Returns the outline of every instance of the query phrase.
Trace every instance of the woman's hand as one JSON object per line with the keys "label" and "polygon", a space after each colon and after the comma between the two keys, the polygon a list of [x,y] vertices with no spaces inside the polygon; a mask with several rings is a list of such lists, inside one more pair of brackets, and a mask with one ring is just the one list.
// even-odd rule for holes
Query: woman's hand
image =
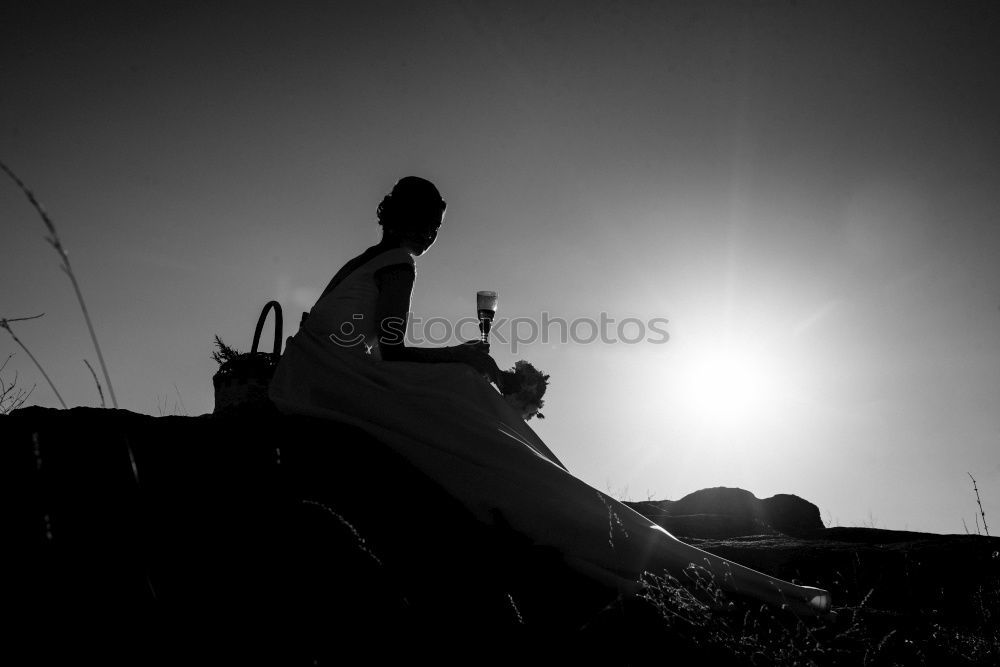
{"label": "woman's hand", "polygon": [[501,372],[497,364],[489,354],[489,344],[478,341],[468,341],[452,348],[458,361],[469,364],[481,374],[487,376],[493,383],[499,383],[501,378]]}

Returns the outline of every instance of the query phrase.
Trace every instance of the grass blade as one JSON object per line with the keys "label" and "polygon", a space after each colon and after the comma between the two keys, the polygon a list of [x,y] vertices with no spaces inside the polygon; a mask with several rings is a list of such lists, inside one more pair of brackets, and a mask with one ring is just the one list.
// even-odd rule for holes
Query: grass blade
{"label": "grass blade", "polygon": [[49,233],[45,240],[57,251],[62,262],[60,267],[68,276],[72,284],[85,319],[114,408],[118,407],[112,384],[104,360],[88,311],[76,278],[72,270],[68,255],[64,249],[53,222],[33,193],[17,175],[4,163],[0,160],[0,169],[10,177],[26,196],[31,204],[39,214]]}

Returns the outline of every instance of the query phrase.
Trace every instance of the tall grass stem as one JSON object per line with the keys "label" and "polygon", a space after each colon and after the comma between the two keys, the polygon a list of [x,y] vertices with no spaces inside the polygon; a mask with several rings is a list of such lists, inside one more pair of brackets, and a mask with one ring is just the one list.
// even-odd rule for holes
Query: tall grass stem
{"label": "tall grass stem", "polygon": [[72,284],[83,314],[100,364],[113,406],[117,409],[118,405],[100,346],[78,283],[72,269],[68,255],[63,246],[56,230],[53,222],[33,193],[17,175],[4,163],[0,160],[0,167],[15,183],[22,191],[39,214],[50,235],[45,240],[54,248],[61,258],[62,263],[60,267],[68,276]]}
{"label": "tall grass stem", "polygon": [[102,408],[106,408],[106,405],[103,393],[102,388],[94,371],[92,367],[86,359],[83,359],[84,362],[90,371],[97,387],[99,394]]}
{"label": "tall grass stem", "polygon": [[14,340],[26,353],[41,373],[55,394],[63,408],[68,407],[48,375],[32,353],[14,333],[9,323],[16,321],[22,321],[40,318],[44,313],[38,315],[24,318],[0,318],[0,328],[7,330]]}

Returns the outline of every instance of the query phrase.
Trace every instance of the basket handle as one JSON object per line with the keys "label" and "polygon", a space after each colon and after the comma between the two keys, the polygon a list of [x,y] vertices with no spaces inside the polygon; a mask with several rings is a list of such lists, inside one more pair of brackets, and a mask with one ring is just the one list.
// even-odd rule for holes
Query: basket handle
{"label": "basket handle", "polygon": [[257,353],[261,333],[269,311],[272,307],[275,312],[275,331],[272,354],[275,362],[279,361],[280,355],[280,349],[282,337],[282,312],[280,304],[276,301],[271,300],[266,304],[258,320],[255,331],[252,345],[251,354]]}

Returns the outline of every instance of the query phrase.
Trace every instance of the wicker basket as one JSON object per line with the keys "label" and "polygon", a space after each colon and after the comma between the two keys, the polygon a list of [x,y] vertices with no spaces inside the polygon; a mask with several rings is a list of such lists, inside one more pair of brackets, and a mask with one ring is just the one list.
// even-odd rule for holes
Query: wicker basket
{"label": "wicker basket", "polygon": [[[260,316],[255,329],[251,351],[223,363],[213,378],[215,401],[214,414],[229,413],[251,409],[273,409],[273,405],[268,397],[268,388],[280,358],[282,335],[282,313],[280,305],[277,301],[270,301],[265,306]],[[272,307],[275,312],[275,330],[273,348],[271,353],[258,352],[260,337],[268,312]]]}

